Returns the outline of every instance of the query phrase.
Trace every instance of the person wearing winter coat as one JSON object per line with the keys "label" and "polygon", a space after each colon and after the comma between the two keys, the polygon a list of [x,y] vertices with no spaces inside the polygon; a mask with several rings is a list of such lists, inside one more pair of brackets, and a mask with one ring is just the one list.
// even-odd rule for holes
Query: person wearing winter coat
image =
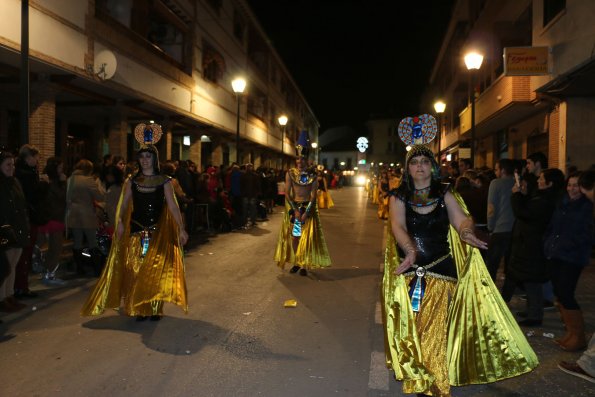
{"label": "person wearing winter coat", "polygon": [[46,198],[48,187],[47,175],[40,176],[37,168],[40,158],[39,150],[34,146],[29,144],[25,144],[20,148],[18,158],[15,165],[15,176],[20,182],[27,204],[27,208],[30,225],[29,229],[30,243],[24,247],[15,271],[14,291],[16,299],[36,298],[37,294],[29,289],[29,274],[31,270],[32,257],[38,234],[38,227],[45,224],[49,221],[49,215],[46,208],[41,205]]}
{"label": "person wearing winter coat", "polygon": [[30,229],[25,197],[19,181],[14,176],[15,169],[14,156],[9,152],[3,150],[0,154],[0,225],[11,228],[17,241],[5,241],[0,244],[0,254],[4,268],[2,274],[3,279],[0,283],[0,311],[7,312],[14,312],[26,307],[14,297],[14,284],[16,267],[24,247],[28,246]]}
{"label": "person wearing winter coat", "polygon": [[67,227],[71,229],[73,236],[73,258],[79,273],[84,275],[83,254],[84,242],[86,239],[86,243],[95,273],[98,274],[101,267],[101,255],[99,251],[96,234],[99,224],[94,202],[103,202],[105,194],[97,180],[92,177],[93,165],[89,160],[83,159],[76,164],[75,169],[68,180],[66,197],[67,205],[67,210],[66,221]]}
{"label": "person wearing winter coat", "polygon": [[557,203],[562,196],[564,184],[564,175],[559,169],[547,169],[541,172],[537,182],[538,189],[534,195],[529,195],[526,182],[513,187],[511,201],[513,211],[516,220],[512,232],[512,243],[509,264],[506,270],[506,279],[502,292],[503,299],[508,303],[511,299],[517,284],[522,283],[527,294],[527,318],[518,323],[524,326],[540,326],[543,318],[543,283],[548,282],[548,277],[545,264],[546,262],[543,250],[543,237]]}
{"label": "person wearing winter coat", "polygon": [[567,193],[559,204],[554,213],[545,234],[544,245],[544,252],[547,259],[555,296],[556,296],[561,317],[566,327],[566,333],[562,338],[554,340],[563,349],[569,351],[577,351],[586,347],[586,343],[584,321],[581,309],[575,297],[575,292],[578,281],[584,267],[589,264],[591,249],[593,242],[593,231],[594,223],[592,215],[594,205],[581,192],[578,182],[580,174],[576,173],[570,175],[567,181],[566,188]]}

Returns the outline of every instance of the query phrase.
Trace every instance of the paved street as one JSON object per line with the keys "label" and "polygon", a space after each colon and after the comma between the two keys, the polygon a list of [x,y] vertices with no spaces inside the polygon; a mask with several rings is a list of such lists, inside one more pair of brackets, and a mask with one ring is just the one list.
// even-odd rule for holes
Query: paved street
{"label": "paved street", "polygon": [[[162,321],[138,323],[113,311],[96,318],[81,318],[78,313],[94,281],[78,280],[63,288],[47,289],[22,312],[2,317],[0,352],[3,363],[0,372],[1,396],[401,396],[400,386],[384,366],[384,348],[379,301],[384,224],[376,218],[375,207],[367,203],[364,192],[356,187],[332,192],[337,207],[322,211],[322,221],[333,264],[332,268],[313,272],[305,278],[275,268],[272,258],[281,218],[279,206],[269,220],[248,231],[218,235],[191,251],[186,258],[190,310],[188,316],[172,305],[165,306],[166,317]],[[527,375],[490,385],[453,388],[453,396],[593,396],[592,384],[564,374],[556,368],[557,361],[575,359],[579,354],[561,352],[543,332],[558,334],[563,330],[556,313],[548,311],[543,328],[535,329],[536,335],[529,338],[542,362],[537,370]],[[592,288],[595,272],[591,266],[580,282],[579,300],[586,312],[587,330],[595,329],[595,293]],[[297,308],[283,308],[283,301],[296,298]],[[523,302],[515,297],[513,309],[521,309]]]}

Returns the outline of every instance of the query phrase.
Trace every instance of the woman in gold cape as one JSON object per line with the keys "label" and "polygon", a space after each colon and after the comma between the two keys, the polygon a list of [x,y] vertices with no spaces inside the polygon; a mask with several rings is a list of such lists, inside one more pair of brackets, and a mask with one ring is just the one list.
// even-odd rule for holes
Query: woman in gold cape
{"label": "woman in gold cape", "polygon": [[333,201],[330,193],[325,175],[319,171],[318,176],[317,202],[319,209],[329,209],[334,207],[334,201]]}
{"label": "woman in gold cape", "polygon": [[[409,291],[415,272],[404,273],[400,268],[407,257],[399,259],[396,240],[392,231],[388,233],[385,256],[385,268],[382,289],[387,365],[394,371],[396,379],[403,381],[403,392],[429,395],[450,396],[450,386],[488,383],[516,376],[530,371],[538,365],[538,360],[492,281],[477,248],[462,242],[459,233],[474,245],[478,244],[467,225],[457,231],[453,226],[449,226],[448,243],[455,263],[457,279],[453,281],[438,277],[426,277],[425,294],[422,299],[420,308],[414,313]],[[408,154],[404,182],[409,181],[408,168],[410,160],[415,157],[429,159],[437,172],[432,152],[421,145],[415,145]],[[468,217],[465,206],[459,195],[451,191],[450,203],[455,200]],[[405,252],[417,249],[400,243]],[[391,198],[391,213],[396,206],[392,201],[400,199]],[[391,214],[389,223],[394,222],[395,218]]]}
{"label": "woman in gold cape", "polygon": [[[123,309],[127,316],[137,316],[137,320],[143,320],[150,316],[152,320],[159,320],[163,312],[163,302],[170,302],[180,306],[186,313],[188,309],[182,247],[188,237],[184,230],[181,215],[173,194],[169,177],[159,174],[156,148],[144,146],[139,151],[140,172],[126,181],[118,204],[115,229],[123,229],[120,239],[115,232],[107,262],[95,287],[82,308],[81,316],[101,315],[106,309],[119,309],[123,300]],[[144,255],[141,240],[141,232],[131,233],[131,218],[134,208],[134,199],[127,194],[134,186],[149,190],[162,188],[164,190],[165,202],[151,236],[148,249]],[[153,174],[147,178],[143,175],[147,160],[143,157],[148,157],[152,163]],[[148,156],[143,156],[143,153],[151,153],[152,159]]]}

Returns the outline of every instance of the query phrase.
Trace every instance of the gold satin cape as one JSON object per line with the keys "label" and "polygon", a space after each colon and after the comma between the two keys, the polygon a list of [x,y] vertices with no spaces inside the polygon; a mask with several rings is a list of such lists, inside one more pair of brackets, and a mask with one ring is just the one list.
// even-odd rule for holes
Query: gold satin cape
{"label": "gold satin cape", "polygon": [[298,245],[297,250],[294,254],[291,231],[292,225],[290,221],[289,211],[292,207],[286,198],[284,215],[274,256],[274,259],[279,267],[283,269],[287,261],[303,268],[310,269],[328,267],[332,264],[321,226],[318,209],[318,205],[313,205],[310,215],[302,227],[302,233]]}
{"label": "gold satin cape", "polygon": [[[326,190],[327,191],[318,190],[317,193],[317,200],[318,208],[325,209],[329,209],[334,207],[334,201],[333,201],[331,196],[330,191]],[[326,181],[325,184],[326,186]]]}
{"label": "gold satin cape", "polygon": [[[403,381],[403,392],[408,393],[423,393],[433,395],[449,395],[449,385],[457,386],[489,383],[527,373],[538,365],[537,357],[491,279],[478,249],[462,243],[455,229],[451,226],[448,238],[458,275],[458,282],[454,283],[439,279],[427,278],[426,295],[422,300],[422,311],[414,316],[409,296],[409,277],[393,274],[400,261],[397,254],[396,243],[389,221],[385,258],[385,267],[382,288],[387,366],[393,369],[397,380]],[[440,313],[440,309],[436,307],[437,302],[448,299],[434,293],[434,297],[425,301],[435,287],[449,290],[447,284],[452,284],[450,302],[445,305],[446,313]],[[444,361],[440,359],[440,347],[436,346],[432,349],[423,349],[420,339],[431,342],[432,338],[446,341]],[[438,365],[444,367],[446,385],[439,385],[437,377],[427,367],[436,367],[436,359],[441,361]],[[440,325],[442,316],[445,321],[446,330],[430,330],[432,322]],[[455,192],[451,192],[468,215],[463,199]],[[417,319],[424,309],[429,320],[420,323]],[[420,332],[429,332],[429,337],[423,338]]]}
{"label": "gold satin cape", "polygon": [[166,203],[157,225],[157,230],[153,233],[146,256],[142,258],[139,234],[130,235],[130,220],[133,207],[132,198],[123,217],[119,217],[125,189],[123,189],[119,200],[116,219],[122,219],[125,228],[123,236],[129,236],[118,239],[114,236],[106,264],[97,283],[80,312],[82,316],[100,315],[107,309],[120,309],[122,299],[125,313],[130,316],[143,316],[158,315],[162,313],[162,302],[169,302],[178,305],[187,313],[188,309],[182,247],[179,243],[179,235],[176,223],[168,208]]}

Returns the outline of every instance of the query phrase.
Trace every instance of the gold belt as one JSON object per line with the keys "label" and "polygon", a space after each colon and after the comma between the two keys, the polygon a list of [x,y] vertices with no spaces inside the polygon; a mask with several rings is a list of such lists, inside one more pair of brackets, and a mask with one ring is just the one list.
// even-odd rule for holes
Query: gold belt
{"label": "gold belt", "polygon": [[452,277],[428,271],[429,269],[435,266],[450,256],[450,254],[447,254],[433,261],[427,265],[423,266],[415,264],[411,265],[415,270],[407,272],[402,275],[407,276],[413,276],[415,275],[419,277],[424,277],[427,275],[432,277],[446,280],[451,281],[457,281],[457,279]]}

